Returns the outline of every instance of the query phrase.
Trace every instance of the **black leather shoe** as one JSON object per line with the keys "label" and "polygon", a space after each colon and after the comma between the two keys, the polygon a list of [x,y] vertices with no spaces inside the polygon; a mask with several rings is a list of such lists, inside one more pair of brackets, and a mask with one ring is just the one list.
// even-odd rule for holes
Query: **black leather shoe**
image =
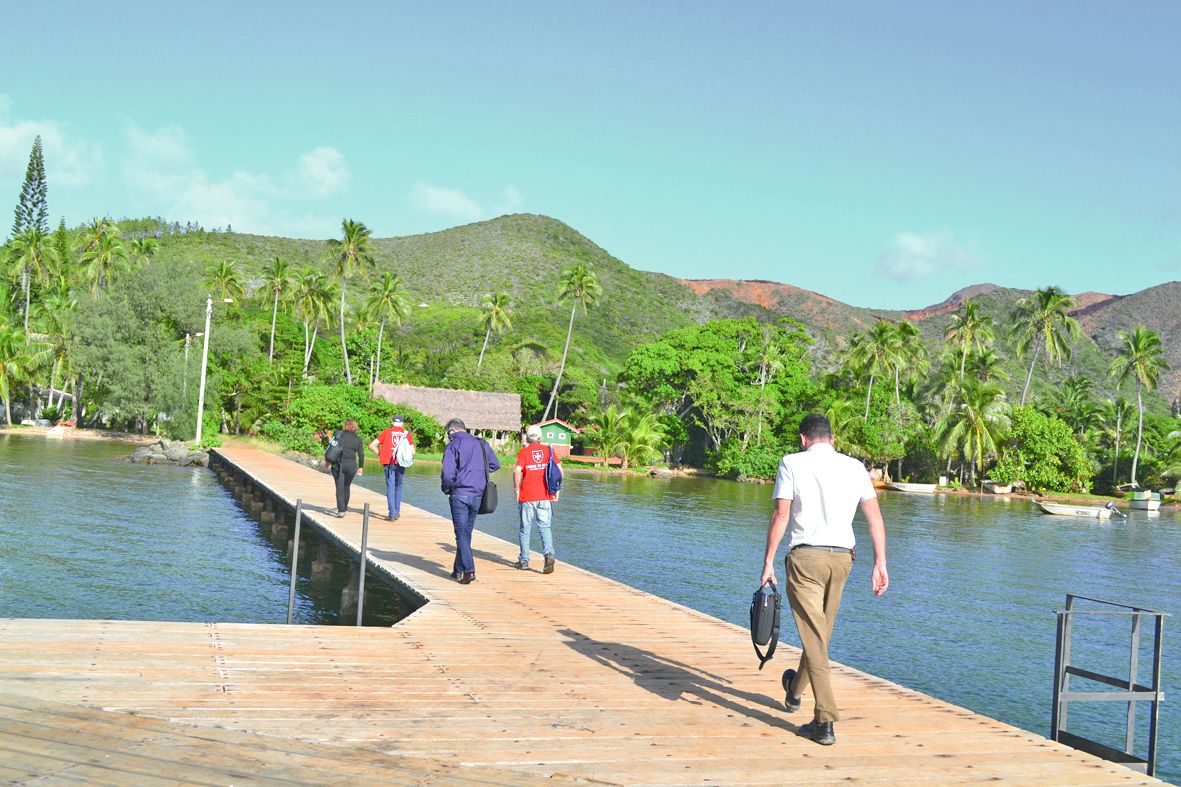
{"label": "black leather shoe", "polygon": [[807,738],[821,745],[834,745],[836,740],[832,722],[822,722],[814,721],[798,727],[797,734]]}
{"label": "black leather shoe", "polygon": [[782,684],[785,691],[785,708],[789,713],[793,713],[799,710],[801,706],[802,697],[791,695],[791,685],[795,680],[797,673],[795,669],[788,669],[783,673],[782,680]]}

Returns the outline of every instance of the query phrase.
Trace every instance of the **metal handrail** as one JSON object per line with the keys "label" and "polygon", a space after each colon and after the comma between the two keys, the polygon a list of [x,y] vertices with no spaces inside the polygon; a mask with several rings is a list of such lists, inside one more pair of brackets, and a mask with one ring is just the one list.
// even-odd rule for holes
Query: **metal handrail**
{"label": "metal handrail", "polygon": [[[1161,651],[1164,619],[1169,613],[1067,593],[1065,609],[1057,611],[1057,636],[1055,658],[1055,673],[1051,725],[1051,739],[1150,775],[1154,775],[1158,736],[1159,704],[1165,699],[1161,686]],[[1071,665],[1072,617],[1076,615],[1118,615],[1131,617],[1129,674],[1127,678],[1106,675]],[[1073,702],[1109,702],[1113,701],[1127,702],[1128,706],[1125,730],[1125,746],[1122,751],[1066,731],[1068,703]],[[1155,619],[1151,684],[1145,685],[1138,682],[1141,622],[1146,616]],[[1141,759],[1134,754],[1136,702],[1151,702],[1147,759]],[[1121,691],[1081,692],[1069,690],[1071,675],[1117,688]],[[1120,608],[1116,610],[1074,610],[1074,601],[1085,601]]]}
{"label": "metal handrail", "polygon": [[298,498],[296,503],[294,533],[292,544],[292,557],[290,577],[289,600],[287,619],[287,624],[292,624],[293,620],[294,602],[296,585],[302,513],[302,498]]}

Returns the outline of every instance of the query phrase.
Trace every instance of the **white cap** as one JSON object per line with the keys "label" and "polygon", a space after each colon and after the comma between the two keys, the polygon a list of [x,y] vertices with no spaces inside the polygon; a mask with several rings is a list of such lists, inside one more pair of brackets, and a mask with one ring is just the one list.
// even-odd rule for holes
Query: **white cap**
{"label": "white cap", "polygon": [[539,441],[541,438],[541,431],[539,426],[535,425],[529,425],[526,430],[526,439],[534,439]]}

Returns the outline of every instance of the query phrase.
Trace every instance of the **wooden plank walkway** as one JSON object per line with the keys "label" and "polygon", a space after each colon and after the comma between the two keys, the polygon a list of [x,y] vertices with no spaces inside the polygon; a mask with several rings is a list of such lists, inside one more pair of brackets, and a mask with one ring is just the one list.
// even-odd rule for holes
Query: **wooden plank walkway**
{"label": "wooden plank walkway", "polygon": [[[474,538],[479,580],[465,587],[449,578],[454,549],[450,522],[405,505],[398,523],[371,520],[370,553],[381,568],[412,586],[430,602],[391,629],[336,627],[89,621],[0,620],[0,694],[24,698],[0,703],[0,744],[8,727],[27,721],[31,701],[77,706],[175,725],[193,737],[193,727],[273,741],[276,749],[325,759],[325,747],[346,747],[364,760],[354,773],[343,756],[337,774],[358,784],[383,755],[407,770],[390,773],[390,781],[479,781],[526,784],[540,777],[617,784],[818,784],[844,782],[947,783],[986,781],[1062,785],[1148,783],[1155,781],[1027,732],[844,666],[835,667],[834,684],[843,710],[836,747],[820,747],[792,733],[809,717],[810,697],[796,715],[784,712],[778,676],[798,655],[791,647],[760,673],[744,629],[565,564],[550,576],[513,569],[517,546],[478,532]],[[245,445],[222,448],[220,454],[292,504],[300,496],[310,517],[355,549],[362,529],[358,513],[339,519],[318,513],[333,504],[331,482],[322,474]],[[354,487],[353,504],[385,505],[382,496]],[[223,745],[231,769],[238,741],[211,746],[211,767]],[[308,767],[305,781],[322,784],[321,771]]]}

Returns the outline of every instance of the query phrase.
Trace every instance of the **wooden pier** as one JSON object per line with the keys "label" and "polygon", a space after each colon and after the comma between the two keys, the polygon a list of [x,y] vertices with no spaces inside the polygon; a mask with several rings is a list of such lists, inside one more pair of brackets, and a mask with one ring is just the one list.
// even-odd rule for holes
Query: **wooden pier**
{"label": "wooden pier", "polygon": [[[0,619],[0,778],[19,783],[44,775],[92,783],[462,783],[527,785],[546,781],[621,784],[823,784],[849,781],[941,784],[984,781],[1061,785],[1152,783],[1156,780],[846,666],[835,666],[834,686],[843,711],[835,747],[822,747],[793,734],[810,717],[811,697],[795,715],[784,712],[779,676],[798,656],[785,645],[768,668],[760,673],[744,629],[564,563],[550,576],[515,569],[516,545],[477,532],[473,540],[479,580],[464,587],[449,577],[454,550],[451,522],[405,505],[399,521],[370,520],[370,567],[426,603],[393,628]],[[362,517],[354,512],[340,520],[321,513],[334,503],[331,480],[315,471],[250,447],[234,445],[218,450],[220,460],[272,502],[262,508],[280,518],[302,497],[306,515],[346,550],[359,553]],[[383,510],[383,497],[354,486],[353,505]]]}

